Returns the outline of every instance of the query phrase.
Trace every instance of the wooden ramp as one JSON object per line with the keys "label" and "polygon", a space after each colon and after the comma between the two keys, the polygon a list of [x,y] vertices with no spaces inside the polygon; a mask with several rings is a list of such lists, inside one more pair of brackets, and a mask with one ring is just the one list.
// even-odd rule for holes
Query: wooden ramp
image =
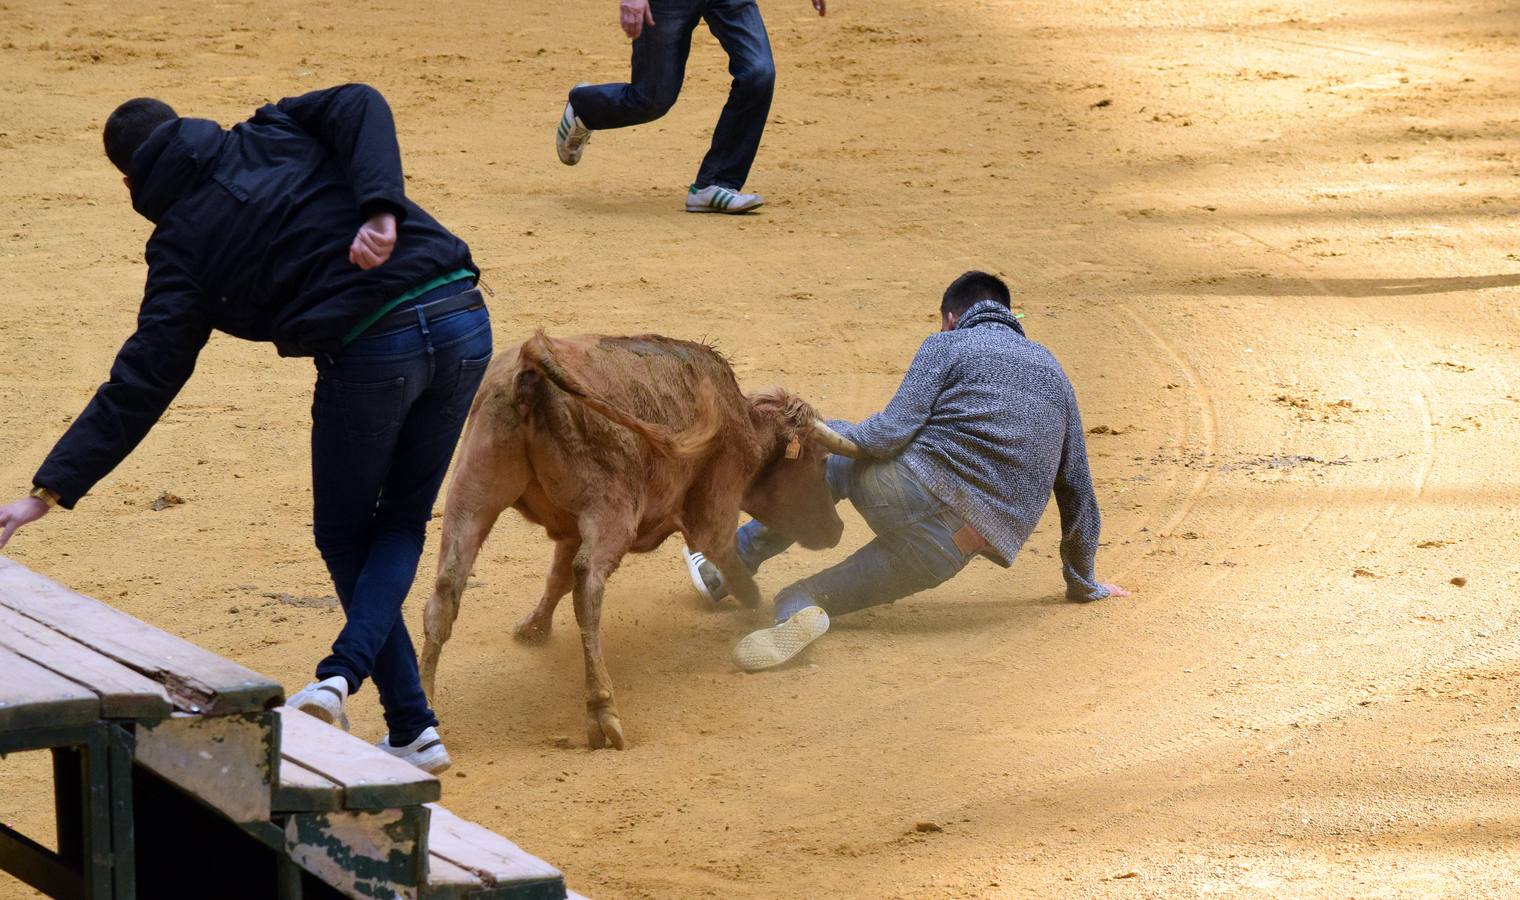
{"label": "wooden ramp", "polygon": [[188,896],[310,898],[344,897],[408,900],[561,900],[568,895],[560,872],[483,827],[464,821],[437,804],[442,792],[439,780],[344,732],[282,705],[283,689],[272,680],[37,575],[0,556],[0,754],[48,749],[53,755],[58,853],[0,824],[0,867],[51,896],[105,898]]}

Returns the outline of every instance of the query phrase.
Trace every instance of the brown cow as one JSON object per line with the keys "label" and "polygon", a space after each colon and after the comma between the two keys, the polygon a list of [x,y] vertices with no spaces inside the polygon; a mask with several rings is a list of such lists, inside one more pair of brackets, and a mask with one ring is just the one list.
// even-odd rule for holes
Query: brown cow
{"label": "brown cow", "polygon": [[736,596],[750,608],[759,604],[759,588],[737,555],[734,536],[741,509],[810,548],[834,547],[843,530],[824,476],[828,452],[858,453],[852,443],[827,428],[805,401],[779,388],[744,396],[728,363],[711,347],[655,335],[552,338],[541,333],[495,359],[475,399],[461,444],[447,499],[435,591],[426,608],[421,670],[426,693],[433,696],[437,663],[458,612],[461,593],[481,545],[500,512],[510,505],[545,530],[556,545],[543,598],[514,631],[523,640],[540,641],[548,636],[557,602],[571,589],[585,655],[589,741],[592,747],[624,747],[624,738],[600,644],[599,623],[605,582],[628,552],[650,552],[676,531],[717,565]]}

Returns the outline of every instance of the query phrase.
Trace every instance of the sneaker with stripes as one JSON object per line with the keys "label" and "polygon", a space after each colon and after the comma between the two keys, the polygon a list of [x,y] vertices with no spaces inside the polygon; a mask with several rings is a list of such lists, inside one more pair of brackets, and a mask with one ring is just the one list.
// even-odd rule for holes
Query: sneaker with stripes
{"label": "sneaker with stripes", "polygon": [[685,207],[687,212],[736,214],[751,211],[763,205],[764,201],[760,195],[741,193],[716,185],[712,185],[702,188],[692,184],[685,199]]}
{"label": "sneaker with stripes", "polygon": [[592,132],[575,114],[571,103],[567,102],[556,132],[556,149],[559,160],[566,165],[576,165],[579,161]]}
{"label": "sneaker with stripes", "polygon": [[683,546],[682,552],[693,586],[701,597],[710,602],[716,602],[728,596],[729,592],[721,573],[714,564],[701,553]]}
{"label": "sneaker with stripes", "polygon": [[287,706],[304,712],[330,724],[336,725],[346,731],[350,727],[344,704],[348,695],[348,683],[344,676],[332,676],[310,684],[287,699]]}
{"label": "sneaker with stripes", "polygon": [[452,761],[435,727],[426,727],[410,744],[399,747],[393,746],[388,735],[376,744],[380,749],[431,774],[438,774],[452,766]]}

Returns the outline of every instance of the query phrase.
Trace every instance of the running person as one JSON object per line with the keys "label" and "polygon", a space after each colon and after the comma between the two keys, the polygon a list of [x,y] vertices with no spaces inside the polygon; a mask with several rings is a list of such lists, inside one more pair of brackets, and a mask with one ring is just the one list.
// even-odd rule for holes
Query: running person
{"label": "running person", "polygon": [[[687,212],[743,213],[758,208],[765,201],[757,194],[741,192],[757,153],[772,99],[775,69],[768,37],[756,0],[620,0],[620,21],[624,32],[633,40],[630,83],[578,84],[571,91],[556,133],[557,156],[565,165],[577,165],[593,131],[639,125],[659,119],[675,104],[682,85],[693,32],[702,19],[728,54],[732,84],[709,149],[684,199]],[[820,17],[826,13],[826,0],[811,0]]]}

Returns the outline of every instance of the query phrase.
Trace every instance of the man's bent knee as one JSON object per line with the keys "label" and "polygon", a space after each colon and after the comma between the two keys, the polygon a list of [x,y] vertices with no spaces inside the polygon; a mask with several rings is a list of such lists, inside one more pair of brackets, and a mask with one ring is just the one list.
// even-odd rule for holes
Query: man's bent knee
{"label": "man's bent knee", "polygon": [[667,114],[674,105],[678,96],[678,92],[665,90],[655,91],[643,91],[635,89],[630,91],[628,99],[631,114],[637,119],[636,125],[656,120]]}
{"label": "man's bent knee", "polygon": [[773,95],[776,73],[774,66],[767,64],[746,69],[734,75],[732,87],[732,92],[736,95],[758,100],[768,99]]}

